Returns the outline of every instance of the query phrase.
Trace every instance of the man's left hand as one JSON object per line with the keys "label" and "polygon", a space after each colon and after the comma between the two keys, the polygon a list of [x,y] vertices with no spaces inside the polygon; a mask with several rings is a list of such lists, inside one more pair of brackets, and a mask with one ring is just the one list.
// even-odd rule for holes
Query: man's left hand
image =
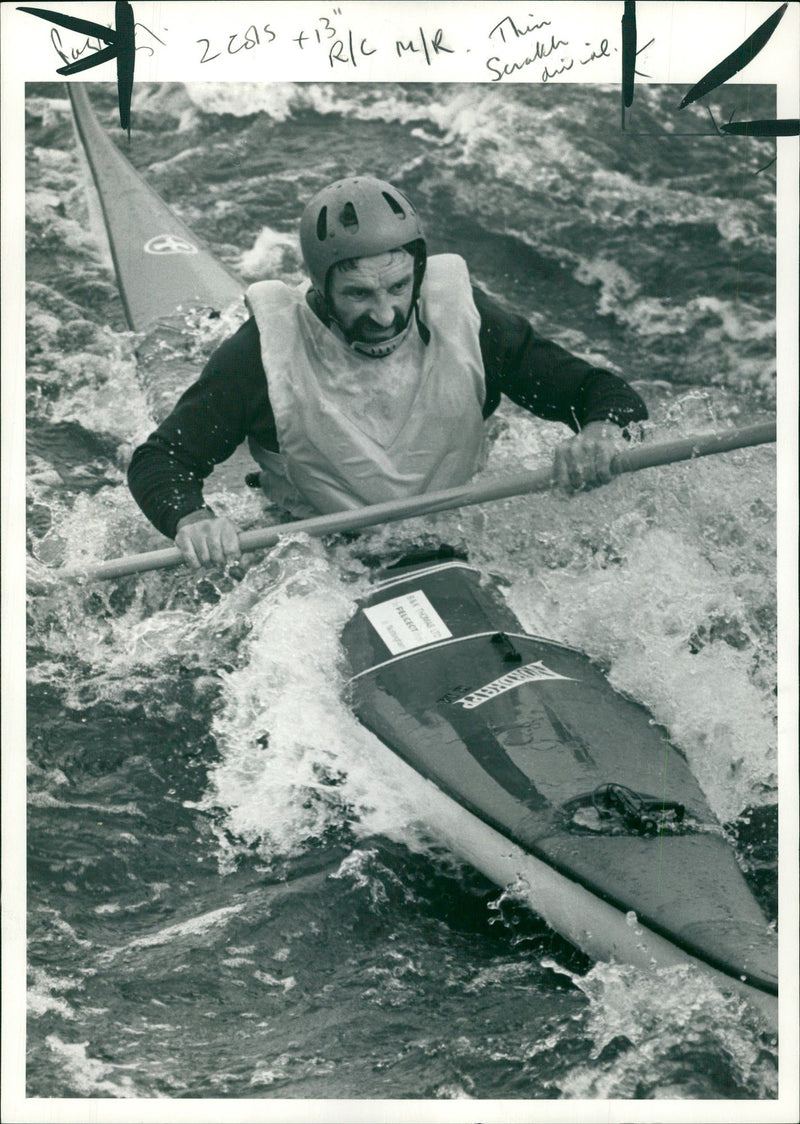
{"label": "man's left hand", "polygon": [[608,422],[599,421],[588,423],[579,434],[556,447],[553,463],[553,479],[557,485],[569,491],[588,489],[610,481],[613,475],[609,465],[618,448],[616,442],[620,434],[619,428]]}

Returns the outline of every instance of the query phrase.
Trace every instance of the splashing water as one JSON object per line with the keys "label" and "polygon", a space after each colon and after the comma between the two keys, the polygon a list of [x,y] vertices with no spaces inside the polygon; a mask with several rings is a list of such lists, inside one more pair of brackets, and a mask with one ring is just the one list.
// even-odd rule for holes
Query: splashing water
{"label": "splashing water", "polygon": [[[742,1002],[718,992],[707,979],[687,967],[655,970],[646,983],[635,969],[620,965],[598,964],[585,975],[565,973],[590,1001],[573,1031],[591,1042],[590,1064],[577,1066],[555,1082],[562,1096],[577,1099],[599,1098],[648,1099],[702,1096],[751,1096],[766,1098],[777,1096],[774,1065],[777,1058],[776,1041],[760,1029]],[[551,960],[543,964],[562,974],[565,969]]]}

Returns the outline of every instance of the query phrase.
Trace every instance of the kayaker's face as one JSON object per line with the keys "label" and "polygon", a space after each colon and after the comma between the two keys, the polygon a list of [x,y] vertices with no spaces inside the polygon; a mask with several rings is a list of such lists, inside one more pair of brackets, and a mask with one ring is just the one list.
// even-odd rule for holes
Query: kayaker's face
{"label": "kayaker's face", "polygon": [[329,297],[335,317],[348,339],[369,343],[379,343],[390,339],[402,331],[407,322],[412,302],[414,274],[414,257],[403,249],[377,255],[353,260],[331,270],[329,285]]}

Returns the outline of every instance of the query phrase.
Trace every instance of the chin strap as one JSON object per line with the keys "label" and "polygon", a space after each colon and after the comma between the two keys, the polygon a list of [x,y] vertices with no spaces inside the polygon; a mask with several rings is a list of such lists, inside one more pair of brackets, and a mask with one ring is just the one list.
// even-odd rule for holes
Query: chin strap
{"label": "chin strap", "polygon": [[331,317],[331,325],[352,349],[369,357],[378,358],[386,357],[397,349],[407,336],[411,327],[412,319],[414,320],[423,343],[427,348],[431,337],[430,330],[420,317],[418,301],[415,300],[412,311],[404,328],[397,334],[388,340],[373,343],[357,340],[346,340],[337,322]]}
{"label": "chin strap", "polygon": [[422,320],[420,316],[418,301],[415,300],[414,305],[414,314],[419,333],[424,345],[427,347],[430,341],[431,335],[430,331],[427,326]]}
{"label": "chin strap", "polygon": [[393,353],[405,339],[408,334],[413,317],[422,342],[427,348],[431,337],[430,331],[420,316],[418,299],[414,300],[413,309],[404,328],[397,334],[388,340],[374,343],[348,339],[339,323],[330,311],[330,307],[324,296],[315,289],[309,292],[309,303],[315,312],[339,339],[353,350],[372,358],[383,358]]}
{"label": "chin strap", "polygon": [[[411,324],[410,320],[399,333],[387,340],[373,343],[358,340],[346,341],[351,349],[371,358],[383,358],[393,353],[407,337]],[[334,329],[338,331],[338,325],[334,324]]]}

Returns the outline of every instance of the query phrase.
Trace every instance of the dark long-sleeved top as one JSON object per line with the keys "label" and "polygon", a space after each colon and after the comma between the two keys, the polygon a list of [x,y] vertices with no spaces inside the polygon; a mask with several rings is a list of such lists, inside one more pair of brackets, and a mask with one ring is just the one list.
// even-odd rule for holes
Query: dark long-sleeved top
{"label": "dark long-sleeved top", "polygon": [[[253,317],[213,352],[197,381],[182,395],[172,412],[134,453],[128,471],[128,483],[136,502],[155,527],[169,538],[174,538],[180,519],[204,507],[203,482],[216,465],[226,460],[245,439],[252,436],[264,449],[279,451],[278,438],[262,360],[259,334]],[[497,408],[502,394],[542,419],[563,422],[576,432],[592,421],[609,420],[622,427],[647,418],[646,405],[625,381],[607,370],[595,367],[538,335],[524,317],[510,312],[475,287],[472,292],[480,315],[479,343],[485,372],[486,394],[483,413],[486,418]]]}

